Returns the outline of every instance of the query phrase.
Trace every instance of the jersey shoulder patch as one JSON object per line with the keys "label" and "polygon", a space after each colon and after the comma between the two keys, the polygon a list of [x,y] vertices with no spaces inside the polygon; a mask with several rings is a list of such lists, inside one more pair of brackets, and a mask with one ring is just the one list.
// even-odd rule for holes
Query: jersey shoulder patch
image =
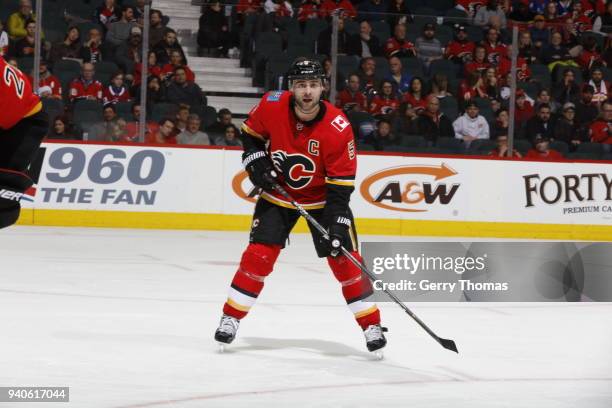
{"label": "jersey shoulder patch", "polygon": [[339,114],[331,121],[331,124],[337,131],[342,132],[351,124],[349,122],[343,115]]}
{"label": "jersey shoulder patch", "polygon": [[273,92],[270,92],[267,96],[266,101],[269,102],[279,102],[283,94],[283,91],[277,91]]}

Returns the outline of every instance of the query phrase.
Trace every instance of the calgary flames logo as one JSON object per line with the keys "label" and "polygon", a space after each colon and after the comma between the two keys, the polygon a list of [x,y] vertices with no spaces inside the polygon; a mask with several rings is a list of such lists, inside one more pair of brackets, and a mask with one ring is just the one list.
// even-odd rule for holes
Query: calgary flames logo
{"label": "calgary flames logo", "polygon": [[285,151],[280,150],[272,152],[272,160],[276,169],[283,175],[287,185],[294,189],[299,189],[303,188],[309,184],[313,178],[316,167],[314,162],[309,158],[301,154],[288,154]]}

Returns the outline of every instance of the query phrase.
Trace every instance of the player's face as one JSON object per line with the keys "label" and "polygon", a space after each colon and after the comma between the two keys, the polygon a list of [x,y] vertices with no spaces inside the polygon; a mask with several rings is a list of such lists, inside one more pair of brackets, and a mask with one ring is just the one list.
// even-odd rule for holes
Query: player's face
{"label": "player's face", "polygon": [[311,112],[315,110],[319,103],[323,88],[322,83],[320,79],[312,80],[298,80],[294,81],[292,88],[296,104],[301,111],[305,113]]}

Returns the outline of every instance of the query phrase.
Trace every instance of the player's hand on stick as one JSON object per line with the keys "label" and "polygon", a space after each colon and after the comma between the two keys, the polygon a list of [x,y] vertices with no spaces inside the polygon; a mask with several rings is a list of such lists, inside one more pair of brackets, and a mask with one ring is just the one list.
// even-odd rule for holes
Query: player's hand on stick
{"label": "player's hand on stick", "polygon": [[329,250],[330,256],[335,257],[341,255],[341,247],[346,245],[348,238],[351,222],[349,218],[342,216],[334,216],[328,228],[329,239],[325,242]]}
{"label": "player's hand on stick", "polygon": [[277,180],[277,174],[273,166],[273,164],[266,152],[259,150],[245,152],[243,155],[243,164],[249,176],[250,181],[256,186],[261,188],[266,191],[272,191]]}

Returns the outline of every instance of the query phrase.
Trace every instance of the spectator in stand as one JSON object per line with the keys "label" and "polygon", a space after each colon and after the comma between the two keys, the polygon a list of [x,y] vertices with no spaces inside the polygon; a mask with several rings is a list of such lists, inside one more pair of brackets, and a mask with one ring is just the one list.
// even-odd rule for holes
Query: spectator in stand
{"label": "spectator in stand", "polygon": [[190,113],[190,107],[184,104],[180,104],[174,121],[175,127],[175,132],[177,135],[183,131],[187,128],[188,120]]}
{"label": "spectator in stand", "polygon": [[122,142],[129,139],[128,128],[128,124],[126,120],[122,118],[118,118],[115,123],[111,128],[110,134],[108,135],[106,140],[110,142]]}
{"label": "spectator in stand", "polygon": [[342,18],[346,18],[353,19],[357,16],[357,12],[350,0],[324,0],[322,3],[322,17],[329,17],[337,12]]}
{"label": "spectator in stand", "polygon": [[455,25],[455,34],[454,39],[450,42],[445,50],[445,58],[446,58],[458,64],[464,64],[471,61],[474,52],[475,46],[474,42],[470,41],[468,38],[468,34],[464,25]]}
{"label": "spectator in stand", "polygon": [[[127,123],[126,131],[126,135],[123,142],[128,142],[132,143],[139,142],[139,128],[141,117],[141,106],[139,102],[136,102],[132,105],[131,110],[132,116],[131,121]],[[147,122],[145,125],[145,140],[151,138],[154,133],[158,131],[159,127],[158,123],[154,122]]]}
{"label": "spectator in stand", "polygon": [[476,45],[474,49],[472,60],[464,65],[464,76],[469,77],[470,73],[475,71],[481,73],[489,67],[490,65],[487,59],[486,50],[484,46],[480,45]]}
{"label": "spectator in stand", "polygon": [[206,130],[210,133],[212,140],[216,140],[218,138],[223,136],[225,131],[226,127],[232,124],[232,114],[230,110],[226,108],[221,108],[217,113],[217,121],[209,126]]}
{"label": "spectator in stand", "polygon": [[447,116],[440,112],[440,103],[437,97],[431,95],[427,97],[427,107],[419,114],[416,125],[417,133],[425,138],[430,146],[436,145],[438,139],[444,137],[454,137],[453,125]]}
{"label": "spectator in stand", "polygon": [[[166,100],[165,89],[159,77],[155,76],[149,76],[147,79],[147,106],[150,107],[157,103],[163,102]],[[138,96],[141,93],[137,93]]]}
{"label": "spectator in stand", "polygon": [[393,83],[394,87],[397,91],[398,96],[402,95],[409,90],[410,86],[410,81],[412,77],[408,73],[403,71],[401,60],[395,56],[390,58],[389,57],[389,62],[390,72],[385,79]]}
{"label": "spectator in stand", "polygon": [[508,18],[516,22],[524,23],[528,23],[532,21],[536,14],[529,9],[529,5],[525,2],[518,2],[514,4],[512,12],[508,16]]}
{"label": "spectator in stand", "polygon": [[567,143],[571,151],[575,151],[580,143],[587,141],[585,132],[583,127],[580,126],[576,121],[576,112],[574,104],[569,102],[564,105],[562,110],[563,112],[562,116],[556,121],[554,133],[555,139]]}
{"label": "spectator in stand", "polygon": [[550,38],[551,34],[550,29],[546,26],[546,22],[544,16],[539,14],[534,17],[534,24],[529,30],[532,42],[536,50],[542,50],[547,47],[550,42]]}
{"label": "spectator in stand", "polygon": [[223,136],[219,137],[215,140],[215,144],[219,146],[227,146],[242,147],[242,143],[239,137],[239,131],[237,127],[232,124],[228,124],[225,128],[223,132]]}
{"label": "spectator in stand", "polygon": [[[511,47],[506,47],[504,50],[504,54],[499,56],[501,57],[497,62],[491,64],[498,67],[497,70],[499,78],[505,78],[510,74],[511,68]],[[523,57],[517,56],[517,80],[526,82],[531,79],[531,71],[527,61]]]}
{"label": "spectator in stand", "polygon": [[[328,27],[319,34],[317,42],[317,53],[325,55],[331,55],[331,46],[332,26],[331,23]],[[348,54],[348,46],[351,35],[345,31],[345,18],[338,18],[338,54]]]}
{"label": "spectator in stand", "polygon": [[157,131],[148,135],[145,142],[151,144],[177,144],[174,122],[170,118],[165,118],[159,121],[159,126]]}
{"label": "spectator in stand", "polygon": [[448,77],[444,74],[438,73],[433,76],[431,84],[431,94],[435,96],[440,100],[449,96],[452,96],[452,93],[448,90],[449,84]]}
{"label": "spectator in stand", "polygon": [[5,57],[8,55],[10,43],[8,34],[5,30],[2,20],[0,20],[0,56]]}
{"label": "spectator in stand", "polygon": [[367,111],[368,106],[366,97],[360,90],[360,80],[359,75],[355,74],[349,75],[347,86],[343,90],[339,92],[336,98],[336,106],[341,109],[346,113],[352,111]]}
{"label": "spectator in stand", "polygon": [[103,28],[106,33],[111,23],[118,21],[121,17],[121,8],[116,5],[116,0],[104,0],[102,5],[96,9],[94,16],[94,21],[100,24]]}
{"label": "spectator in stand", "polygon": [[612,102],[607,101],[602,104],[600,117],[590,125],[589,134],[591,142],[612,145]]}
{"label": "spectator in stand", "polygon": [[130,93],[124,82],[124,74],[122,71],[118,71],[112,76],[110,84],[104,89],[103,96],[103,102],[105,105],[110,104],[115,104],[119,102],[128,102],[132,99]]}
{"label": "spectator in stand", "polygon": [[84,63],[82,67],[81,77],[75,79],[70,83],[69,92],[69,99],[71,103],[73,103],[81,99],[92,100],[102,102],[103,98],[103,86],[98,80],[94,79],[95,73],[95,68],[93,64],[89,63]]}
{"label": "spectator in stand", "polygon": [[121,18],[117,21],[110,23],[106,35],[106,43],[114,47],[117,47],[126,41],[129,37],[133,28],[138,26],[134,19],[134,8],[131,6],[127,6],[122,9]]}
{"label": "spectator in stand", "polygon": [[[528,65],[529,64],[539,63],[539,52],[532,43],[531,34],[529,31],[522,31],[519,35],[519,52],[518,57],[524,59]],[[507,48],[511,49],[510,47]]]}
{"label": "spectator in stand", "polygon": [[499,108],[495,113],[496,119],[493,127],[492,134],[495,138],[496,137],[503,135],[507,136],[509,133],[509,111],[505,108]]}
{"label": "spectator in stand", "polygon": [[553,73],[556,66],[577,66],[569,52],[569,50],[563,45],[561,32],[553,32],[551,36],[551,41],[549,45],[543,48],[541,56],[542,62],[547,65]]}
{"label": "spectator in stand", "polygon": [[542,15],[545,13],[547,4],[551,1],[549,0],[529,0],[528,5],[529,10],[533,13],[537,14],[538,15]]}
{"label": "spectator in stand", "polygon": [[172,50],[170,57],[170,62],[162,67],[160,75],[162,81],[168,82],[172,80],[172,76],[177,68],[181,67],[185,70],[186,76],[188,82],[195,82],[195,75],[193,72],[185,63],[180,52],[176,50]]}
{"label": "spectator in stand", "polygon": [[427,102],[425,96],[425,92],[423,88],[423,80],[419,77],[413,77],[410,83],[409,89],[403,96],[402,102],[410,104],[417,114],[422,110],[426,108]]}
{"label": "spectator in stand", "polygon": [[376,89],[377,85],[377,81],[375,77],[375,73],[376,63],[374,59],[370,57],[361,59],[360,68],[358,73],[360,77],[360,81],[362,88],[362,92],[367,96],[371,94]]}
{"label": "spectator in stand", "polygon": [[246,16],[252,15],[256,14],[260,12],[262,8],[261,4],[261,0],[239,0],[238,4],[236,8],[236,11],[238,15],[238,22],[240,26],[244,26],[244,21]]}
{"label": "spectator in stand", "polygon": [[413,13],[408,8],[406,0],[389,0],[389,7],[387,11],[388,14],[386,19],[392,31],[397,24],[402,24],[406,25],[413,21],[412,16]]}
{"label": "spectator in stand", "polygon": [[365,138],[364,142],[368,144],[373,146],[377,150],[385,150],[385,147],[396,145],[400,144],[400,139],[397,135],[393,133],[390,121],[385,116],[378,121],[376,129]]}
{"label": "spectator in stand", "polygon": [[92,141],[113,141],[112,136],[115,131],[114,129],[116,125],[118,118],[114,104],[108,104],[103,107],[103,121],[95,124],[91,127],[89,131],[87,140]]}
{"label": "spectator in stand", "polygon": [[[330,58],[325,58],[323,62],[324,78],[324,88],[322,96],[327,100],[329,100],[331,82],[333,71],[332,63]],[[341,91],[343,88],[342,84],[346,83],[344,76],[341,72],[337,72],[336,85],[336,91]]]}
{"label": "spectator in stand", "polygon": [[463,140],[466,147],[469,148],[471,142],[477,139],[490,139],[490,132],[488,123],[482,115],[479,115],[479,110],[478,105],[474,102],[469,102],[466,106],[464,114],[456,119],[453,123],[453,126],[455,138]]}
{"label": "spectator in stand", "polygon": [[292,6],[290,2],[286,0],[266,0],[264,4],[264,9],[265,13],[269,15],[271,14],[277,17],[293,17],[294,13]]}
{"label": "spectator in stand", "polygon": [[563,155],[557,151],[550,148],[549,143],[549,138],[545,136],[541,135],[536,135],[532,142],[533,148],[528,151],[525,157],[526,159],[542,161],[552,161],[563,160]]}
{"label": "spectator in stand", "polygon": [[64,114],[56,116],[53,120],[53,125],[51,129],[46,138],[52,140],[82,140],[82,135],[72,124],[69,120],[68,116]]}
{"label": "spectator in stand", "polygon": [[478,71],[471,71],[466,79],[461,82],[459,88],[459,93],[458,97],[464,102],[467,102],[472,99],[476,97],[486,98],[487,97],[484,91],[484,83],[482,74]]}
{"label": "spectator in stand", "polygon": [[558,12],[556,3],[553,1],[549,1],[546,5],[543,15],[548,24],[552,24],[552,25],[561,23],[561,21],[560,16]]}
{"label": "spectator in stand", "polygon": [[[33,20],[28,20],[26,23],[26,36],[21,38],[13,43],[11,55],[17,58],[30,57],[34,58],[35,50],[35,38],[36,22]],[[42,46],[41,49],[41,54],[44,54],[44,41],[41,41]]]}
{"label": "spectator in stand", "polygon": [[200,130],[201,122],[200,117],[196,114],[190,114],[188,117],[186,129],[181,132],[177,137],[177,143],[181,145],[211,145],[210,140],[208,134]]}
{"label": "spectator in stand", "polygon": [[298,14],[297,19],[303,29],[307,21],[311,19],[315,19],[324,18],[324,14],[322,10],[321,0],[302,0],[302,1],[298,9]]}
{"label": "spectator in stand", "polygon": [[[496,159],[507,158],[508,146],[508,134],[499,134],[496,139],[497,147],[490,152],[489,156]],[[512,159],[521,159],[522,157],[521,153],[514,149],[513,148]]]}
{"label": "spectator in stand", "polygon": [[480,90],[479,88],[480,93],[479,97],[490,99],[496,99],[500,94],[500,90],[501,88],[496,70],[494,67],[488,67],[482,74],[482,84]]}
{"label": "spectator in stand", "polygon": [[487,55],[487,59],[490,64],[498,64],[502,58],[507,56],[508,52],[508,47],[500,41],[499,36],[499,31],[495,28],[491,27],[487,29],[486,37],[481,44],[485,47],[485,50]]}
{"label": "spectator in stand", "polygon": [[603,63],[601,54],[597,51],[597,42],[593,36],[586,36],[582,38],[583,50],[578,57],[577,61],[583,71],[588,71],[595,67],[599,66]]}
{"label": "spectator in stand", "polygon": [[385,56],[389,58],[394,56],[400,58],[411,57],[415,57],[416,53],[415,44],[414,44],[406,39],[406,25],[399,23],[394,28],[394,35],[387,40],[384,48]]}
{"label": "spectator in stand", "polygon": [[555,126],[551,112],[550,106],[546,104],[541,104],[537,109],[537,114],[526,121],[524,133],[525,133],[524,138],[532,139],[540,135],[548,139],[553,139]]}
{"label": "spectator in stand", "polygon": [[554,98],[558,103],[563,104],[567,102],[575,103],[579,97],[580,91],[579,86],[575,82],[575,75],[574,71],[568,68],[565,68],[562,75],[562,81],[555,87]]}
{"label": "spectator in stand", "polygon": [[106,56],[103,50],[103,45],[102,34],[100,30],[96,28],[91,28],[88,33],[88,38],[83,45],[80,50],[79,57],[85,62],[89,62],[94,64],[101,61],[104,61]]}
{"label": "spectator in stand", "polygon": [[474,18],[479,8],[487,4],[487,0],[456,0],[455,8],[464,11],[470,19]]}
{"label": "spectator in stand", "polygon": [[115,61],[123,71],[129,73],[133,72],[136,65],[142,62],[142,33],[140,27],[133,27],[128,40],[121,44],[115,51]]}
{"label": "spectator in stand", "polygon": [[184,52],[181,46],[177,41],[177,35],[175,31],[168,28],[166,32],[162,41],[155,46],[154,51],[156,52],[158,64],[162,66],[170,62],[170,56],[172,51],[176,50],[180,52],[185,65],[188,63]]}
{"label": "spectator in stand", "polygon": [[[214,0],[208,4],[204,12],[199,19],[199,28],[197,36],[197,40],[199,47],[209,49],[214,49],[213,57],[227,57],[228,51],[232,45],[232,40],[229,28],[230,24],[228,17],[226,17],[224,9],[219,0]],[[176,49],[171,52],[177,52]]]}
{"label": "spectator in stand", "polygon": [[534,107],[538,109],[541,104],[545,104],[549,105],[552,113],[556,114],[561,111],[561,106],[559,103],[552,99],[550,90],[545,88],[541,88],[538,92]]}
{"label": "spectator in stand", "polygon": [[506,28],[507,23],[506,16],[504,11],[500,5],[498,0],[489,0],[488,5],[480,7],[476,13],[474,17],[473,24],[477,26],[484,27],[490,25],[495,19],[499,19],[500,28]]}
{"label": "spectator in stand", "polygon": [[149,45],[151,49],[153,47],[161,41],[162,41],[166,30],[163,19],[163,15],[161,11],[153,8],[150,12],[150,16],[149,41]]}
{"label": "spectator in stand", "polygon": [[590,78],[587,85],[591,85],[595,91],[593,97],[593,103],[600,104],[609,99],[610,93],[610,82],[603,80],[603,72],[600,66],[595,66],[591,71]]}
{"label": "spectator in stand", "polygon": [[386,17],[386,13],[388,8],[387,1],[381,0],[361,0],[357,7],[358,16],[359,20],[372,21],[384,21]]}
{"label": "spectator in stand", "polygon": [[376,36],[372,34],[372,29],[370,24],[367,20],[360,23],[360,33],[350,37],[347,44],[347,53],[350,55],[356,55],[362,58],[367,58],[382,55],[382,51],[380,41]]}
{"label": "spectator in stand", "polygon": [[19,0],[18,6],[18,10],[10,15],[7,21],[7,30],[11,41],[17,41],[23,38],[27,35],[26,25],[29,20],[34,20],[35,22],[36,17],[32,10],[32,4],[30,0]]}
{"label": "spectator in stand", "polygon": [[414,134],[417,132],[416,127],[416,122],[418,117],[417,113],[412,105],[406,102],[402,102],[399,108],[394,113],[392,117],[392,131],[397,134],[397,133],[404,134]]}
{"label": "spectator in stand", "polygon": [[[517,89],[516,94],[515,119],[515,129],[519,129],[534,115],[533,105],[527,100],[527,96],[523,89]],[[519,131],[517,134],[521,134]]]}
{"label": "spectator in stand", "polygon": [[78,28],[73,26],[74,27],[69,27],[63,41],[53,44],[50,54],[50,60],[54,63],[66,58],[76,59],[80,58],[81,50],[80,32]]}
{"label": "spectator in stand", "polygon": [[435,26],[430,23],[424,24],[422,36],[421,36],[416,39],[415,45],[417,57],[423,65],[425,70],[428,71],[431,63],[435,60],[443,58],[444,54],[442,46],[439,40],[435,36]]}
{"label": "spectator in stand", "polygon": [[591,85],[585,84],[582,87],[580,101],[576,105],[576,120],[579,126],[587,126],[596,119],[599,113],[597,106],[593,102],[594,89]]}
{"label": "spectator in stand", "polygon": [[608,34],[612,32],[612,1],[607,1],[605,8],[605,13],[599,15],[595,18],[593,26],[593,31],[598,32],[605,34]]}
{"label": "spectator in stand", "polygon": [[[157,63],[157,59],[156,55],[154,51],[148,51],[148,73],[147,77],[153,76],[161,78],[162,74],[162,69]],[[133,80],[132,85],[133,92],[140,87],[142,80],[142,63],[139,63],[134,66]]]}
{"label": "spectator in stand", "polygon": [[[50,98],[55,99],[62,100],[63,94],[60,80],[49,71],[47,61],[41,58],[39,72],[39,76],[38,95],[42,98]],[[33,82],[33,77],[30,77],[30,81]]]}
{"label": "spectator in stand", "polygon": [[203,101],[201,88],[194,82],[187,82],[186,70],[182,67],[177,68],[175,68],[173,78],[170,84],[166,88],[166,100],[171,103],[181,104],[185,104],[191,107],[198,107],[202,105]]}
{"label": "spectator in stand", "polygon": [[373,97],[369,105],[369,113],[376,117],[384,116],[392,114],[400,105],[400,101],[397,97],[396,92],[391,81],[383,80],[380,87],[378,94]]}

